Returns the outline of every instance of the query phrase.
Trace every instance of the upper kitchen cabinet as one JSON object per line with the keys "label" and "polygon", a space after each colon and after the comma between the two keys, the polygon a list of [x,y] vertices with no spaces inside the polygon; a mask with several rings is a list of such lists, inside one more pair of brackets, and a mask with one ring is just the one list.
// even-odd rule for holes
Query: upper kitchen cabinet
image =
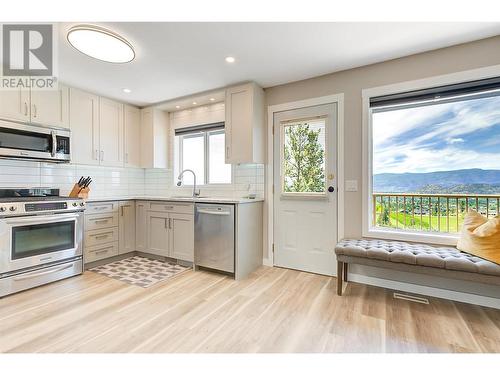
{"label": "upper kitchen cabinet", "polygon": [[35,123],[48,126],[69,128],[69,87],[59,84],[57,90],[31,90],[27,89],[3,90],[0,93],[0,118],[6,120],[10,120]]}
{"label": "upper kitchen cabinet", "polygon": [[139,109],[129,105],[125,105],[124,108],[124,165],[130,167],[140,167],[141,165],[140,143],[141,133],[141,113]]}
{"label": "upper kitchen cabinet", "polygon": [[30,120],[30,94],[29,90],[23,89],[17,89],[15,90],[0,90],[0,118],[4,120],[8,120],[21,121],[25,122]]}
{"label": "upper kitchen cabinet", "polygon": [[264,99],[264,93],[262,89],[254,83],[249,83],[226,89],[225,98],[225,107],[226,157],[225,159],[227,164],[246,163],[264,163],[265,153]]}
{"label": "upper kitchen cabinet", "polygon": [[99,97],[95,95],[76,89],[70,88],[70,127],[72,135],[71,146],[71,162],[83,164],[96,165],[100,164],[99,127]]}
{"label": "upper kitchen cabinet", "polygon": [[141,109],[141,125],[140,138],[141,142],[140,146],[141,154],[141,168],[168,168],[168,144],[169,122],[168,113],[152,107]]}
{"label": "upper kitchen cabinet", "polygon": [[57,90],[31,90],[31,122],[33,123],[58,127],[69,128],[69,87],[59,84]]}
{"label": "upper kitchen cabinet", "polygon": [[123,139],[124,135],[123,110],[123,104],[106,98],[100,97],[99,100],[99,125],[100,165],[107,166],[123,166]]}

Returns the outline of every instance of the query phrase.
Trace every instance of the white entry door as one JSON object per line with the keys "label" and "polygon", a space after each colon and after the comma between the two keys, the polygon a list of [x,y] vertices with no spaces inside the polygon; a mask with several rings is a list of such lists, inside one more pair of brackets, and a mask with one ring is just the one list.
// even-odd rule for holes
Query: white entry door
{"label": "white entry door", "polygon": [[335,275],[335,265],[334,248],[337,237],[337,201],[336,164],[337,104],[328,104],[274,113],[274,264],[277,266],[328,275]]}

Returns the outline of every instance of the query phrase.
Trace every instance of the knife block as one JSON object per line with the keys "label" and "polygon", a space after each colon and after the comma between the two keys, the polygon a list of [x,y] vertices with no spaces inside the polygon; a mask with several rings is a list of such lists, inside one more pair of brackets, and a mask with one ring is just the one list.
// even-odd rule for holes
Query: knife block
{"label": "knife block", "polygon": [[69,194],[69,197],[87,199],[90,191],[90,189],[89,187],[83,188],[79,188],[81,187],[77,184],[75,184]]}

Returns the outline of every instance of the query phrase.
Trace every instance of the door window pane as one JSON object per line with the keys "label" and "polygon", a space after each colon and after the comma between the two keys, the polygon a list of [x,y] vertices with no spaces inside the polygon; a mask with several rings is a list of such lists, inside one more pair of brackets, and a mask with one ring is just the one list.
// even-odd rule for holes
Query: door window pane
{"label": "door window pane", "polygon": [[318,118],[320,119],[302,120],[282,123],[282,193],[305,193],[310,194],[325,193],[325,130],[326,118]]}
{"label": "door window pane", "polygon": [[[204,134],[192,136],[184,136],[182,139],[182,169],[190,169],[195,172],[197,179],[197,183],[202,184],[205,179],[204,170],[205,159],[204,138]],[[183,184],[192,185],[194,181],[192,174],[186,172],[183,176]]]}
{"label": "door window pane", "polygon": [[220,131],[216,132],[208,133],[209,153],[209,179],[208,183],[213,184],[220,184],[231,183],[231,164],[225,164],[225,135],[224,131]]}

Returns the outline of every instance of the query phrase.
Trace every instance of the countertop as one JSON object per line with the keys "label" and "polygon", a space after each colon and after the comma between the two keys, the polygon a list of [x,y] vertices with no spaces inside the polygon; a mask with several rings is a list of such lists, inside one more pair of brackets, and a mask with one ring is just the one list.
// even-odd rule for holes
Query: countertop
{"label": "countertop", "polygon": [[123,197],[117,196],[115,197],[107,197],[97,198],[91,197],[85,200],[90,203],[95,202],[117,201],[134,200],[160,201],[179,202],[206,203],[217,203],[242,204],[260,202],[265,200],[262,198],[257,198],[253,199],[243,198],[217,197],[201,197],[195,198],[189,197],[169,196],[171,197],[159,196],[151,196]]}

